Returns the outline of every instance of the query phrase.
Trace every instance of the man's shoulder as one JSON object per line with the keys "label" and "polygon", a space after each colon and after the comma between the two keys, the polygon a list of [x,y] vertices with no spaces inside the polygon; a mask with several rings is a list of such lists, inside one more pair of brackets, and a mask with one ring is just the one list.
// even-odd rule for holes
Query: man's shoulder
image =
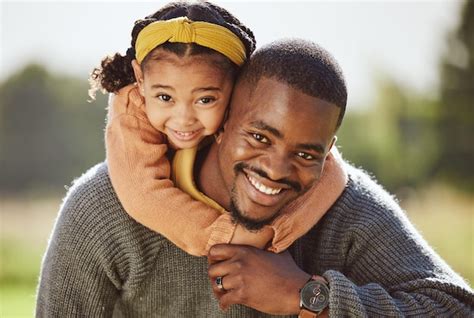
{"label": "man's shoulder", "polygon": [[62,203],[61,210],[72,211],[76,214],[83,212],[92,213],[102,212],[106,210],[106,206],[105,203],[110,202],[114,206],[120,205],[109,178],[107,165],[104,161],[91,168],[72,182],[72,185],[68,188],[68,192]]}
{"label": "man's shoulder", "polygon": [[347,190],[349,190],[350,195],[377,203],[384,204],[397,204],[396,198],[392,195],[377,181],[375,177],[363,169],[346,163],[346,167],[349,179]]}
{"label": "man's shoulder", "polygon": [[[109,184],[111,185],[109,177],[108,170],[106,162],[101,162],[90,168],[84,173],[79,177],[73,180],[72,185],[68,188],[68,192],[67,196],[72,196],[93,195],[98,192],[100,188],[108,188]],[[114,191],[112,188],[110,190]]]}
{"label": "man's shoulder", "polygon": [[375,179],[362,169],[347,165],[348,181],[345,190],[307,238],[324,247],[331,246],[331,251],[339,248],[342,255],[346,255],[350,251],[366,251],[383,248],[384,242],[388,242],[395,237],[402,241],[409,238],[412,240],[416,238],[418,244],[423,244],[421,238],[394,197],[381,186]]}
{"label": "man's shoulder", "polygon": [[336,202],[333,208],[342,213],[344,218],[350,217],[363,223],[370,222],[379,222],[388,218],[404,218],[404,213],[397,201],[397,199],[386,190],[378,183],[374,177],[370,176],[367,172],[360,168],[355,167],[346,163],[346,167],[349,178],[346,188]]}
{"label": "man's shoulder", "polygon": [[62,270],[70,271],[79,278],[83,275],[106,275],[116,288],[133,290],[139,286],[148,273],[152,272],[155,260],[167,240],[161,235],[146,228],[130,218],[122,206],[111,184],[106,163],[100,163],[91,168],[73,182],[61,206],[50,241],[46,258],[50,268],[57,266]]}
{"label": "man's shoulder", "polygon": [[75,235],[93,237],[99,240],[113,239],[114,235],[118,237],[128,236],[139,237],[145,236],[149,237],[153,236],[158,239],[162,239],[161,235],[149,230],[132,219],[126,212],[120,202],[113,187],[109,177],[108,168],[106,163],[102,162],[91,168],[81,176],[74,180],[61,206],[57,224],[61,225],[63,230],[74,233]]}

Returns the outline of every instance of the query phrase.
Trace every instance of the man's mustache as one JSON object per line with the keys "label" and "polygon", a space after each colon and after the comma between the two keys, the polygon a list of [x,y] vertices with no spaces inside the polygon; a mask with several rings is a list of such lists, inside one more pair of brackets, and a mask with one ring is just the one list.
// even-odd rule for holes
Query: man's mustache
{"label": "man's mustache", "polygon": [[302,188],[301,188],[300,184],[294,181],[284,178],[278,180],[274,180],[270,178],[266,172],[256,167],[253,167],[243,162],[238,162],[234,167],[234,173],[236,174],[240,172],[244,173],[244,169],[249,170],[257,174],[262,177],[273,181],[279,183],[284,184],[290,186],[293,190],[297,192],[301,192]]}

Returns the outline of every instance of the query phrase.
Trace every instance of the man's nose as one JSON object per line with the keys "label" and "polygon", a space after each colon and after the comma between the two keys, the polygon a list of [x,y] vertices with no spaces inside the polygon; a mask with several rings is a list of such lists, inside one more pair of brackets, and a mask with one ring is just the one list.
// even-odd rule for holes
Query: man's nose
{"label": "man's nose", "polygon": [[278,153],[273,153],[268,155],[263,158],[261,163],[263,169],[271,180],[276,181],[283,179],[291,179],[293,171],[293,167],[287,155]]}

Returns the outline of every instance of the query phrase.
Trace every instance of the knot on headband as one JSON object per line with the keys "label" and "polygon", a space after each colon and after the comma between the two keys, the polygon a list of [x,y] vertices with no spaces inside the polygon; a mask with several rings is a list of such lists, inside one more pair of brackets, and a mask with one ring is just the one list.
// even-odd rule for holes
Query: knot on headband
{"label": "knot on headband", "polygon": [[170,22],[168,30],[172,35],[168,41],[171,42],[188,43],[192,43],[196,41],[196,37],[195,30],[189,19],[182,17],[183,18],[178,18],[171,21]]}
{"label": "knot on headband", "polygon": [[195,43],[212,49],[224,55],[237,65],[242,65],[246,58],[245,46],[242,42],[233,32],[222,26],[206,22],[198,21],[194,22],[185,17],[180,17],[173,19],[153,22],[145,27],[139,34],[135,46],[137,62],[141,63],[148,53],[158,46],[166,42],[191,43]]}

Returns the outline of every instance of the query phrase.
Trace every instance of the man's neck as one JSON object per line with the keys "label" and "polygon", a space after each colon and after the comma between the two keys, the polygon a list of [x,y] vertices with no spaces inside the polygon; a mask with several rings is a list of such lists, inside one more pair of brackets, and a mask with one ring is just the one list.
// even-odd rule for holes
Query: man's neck
{"label": "man's neck", "polygon": [[201,163],[197,174],[196,183],[200,191],[215,201],[227,210],[229,210],[230,196],[230,189],[227,189],[220,173],[220,168],[218,164],[218,144],[213,143],[204,158],[200,158]]}

